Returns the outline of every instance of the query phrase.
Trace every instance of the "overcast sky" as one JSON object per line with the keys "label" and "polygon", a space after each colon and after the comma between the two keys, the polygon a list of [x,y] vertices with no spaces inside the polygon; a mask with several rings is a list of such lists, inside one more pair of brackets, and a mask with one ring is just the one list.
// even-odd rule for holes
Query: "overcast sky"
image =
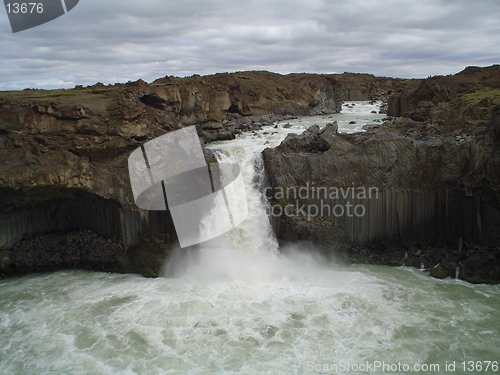
{"label": "overcast sky", "polygon": [[32,29],[13,34],[10,28],[5,7],[0,9],[0,89],[47,88],[64,88],[82,84],[125,82],[141,78],[149,82],[165,75],[181,76],[243,70],[267,70],[280,73],[301,72],[319,73],[366,72],[381,76],[414,77],[455,73],[470,65],[485,66],[500,63],[500,0],[283,0],[82,0],[73,10],[56,20]]}

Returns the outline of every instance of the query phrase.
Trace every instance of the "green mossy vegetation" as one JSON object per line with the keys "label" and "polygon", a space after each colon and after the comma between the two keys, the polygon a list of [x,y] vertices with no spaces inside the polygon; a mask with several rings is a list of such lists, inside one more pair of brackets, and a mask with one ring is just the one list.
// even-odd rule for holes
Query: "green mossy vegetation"
{"label": "green mossy vegetation", "polygon": [[172,82],[168,82],[166,83],[151,83],[150,86],[160,87],[165,86],[169,86],[176,85],[176,84]]}
{"label": "green mossy vegetation", "polygon": [[482,100],[486,99],[490,99],[493,105],[497,105],[500,104],[500,89],[493,89],[491,90],[478,90],[474,92],[464,94],[458,97],[457,100],[461,99],[465,101],[468,105],[479,105]]}
{"label": "green mossy vegetation", "polygon": [[102,97],[102,94],[115,90],[115,87],[110,87],[108,88],[101,88],[97,89],[93,88],[83,89],[71,89],[49,90],[33,90],[11,91],[6,91],[0,92],[0,98],[7,99],[38,99],[61,98],[91,99],[96,99]]}

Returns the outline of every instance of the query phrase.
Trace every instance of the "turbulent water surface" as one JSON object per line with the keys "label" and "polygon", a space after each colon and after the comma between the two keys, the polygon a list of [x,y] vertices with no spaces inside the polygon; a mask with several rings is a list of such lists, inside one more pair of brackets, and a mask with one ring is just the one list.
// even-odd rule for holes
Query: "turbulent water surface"
{"label": "turbulent water surface", "polygon": [[266,217],[265,204],[258,189],[263,174],[259,150],[277,145],[291,131],[298,132],[315,123],[321,125],[337,119],[341,131],[352,131],[383,116],[369,113],[376,107],[362,102],[342,114],[293,120],[254,133],[248,133],[233,141],[215,144],[210,147],[220,150],[219,160],[240,162],[247,189],[243,196],[251,207],[249,217],[240,227],[194,250],[178,250],[165,266],[166,278],[148,279],[135,275],[106,274],[80,271],[67,271],[0,280],[0,374],[306,374],[419,373],[434,373],[497,374],[500,353],[500,286],[474,285],[453,279],[437,280],[416,269],[369,266],[344,266],[327,263],[310,249],[296,248],[279,249]]}

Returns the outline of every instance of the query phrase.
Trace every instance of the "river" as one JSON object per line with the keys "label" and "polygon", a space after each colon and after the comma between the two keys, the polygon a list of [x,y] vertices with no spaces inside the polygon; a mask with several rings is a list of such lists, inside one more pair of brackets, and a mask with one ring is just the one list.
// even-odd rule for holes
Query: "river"
{"label": "river", "polygon": [[253,133],[246,133],[231,141],[214,143],[209,147],[218,151],[218,160],[239,163],[247,189],[242,195],[251,208],[249,216],[238,228],[191,251],[178,249],[165,265],[165,278],[149,279],[140,276],[79,271],[63,271],[0,280],[0,374],[116,374],[123,375],[142,374],[398,374],[421,373],[496,374],[500,358],[500,286],[474,285],[455,279],[437,280],[415,268],[330,264],[312,250],[298,246],[279,249],[266,216],[266,206],[259,189],[263,174],[260,152],[266,147],[275,147],[290,132],[299,132],[316,123],[321,126],[332,121],[338,121],[339,131],[352,132],[385,116],[371,113],[378,106],[357,102],[350,108],[346,106],[341,114],[302,118],[286,121]]}

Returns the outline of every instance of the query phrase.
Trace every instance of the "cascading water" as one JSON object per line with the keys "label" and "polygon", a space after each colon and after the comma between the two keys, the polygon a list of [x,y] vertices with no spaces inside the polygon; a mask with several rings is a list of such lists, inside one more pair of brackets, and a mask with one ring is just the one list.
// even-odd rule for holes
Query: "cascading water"
{"label": "cascading water", "polygon": [[[224,235],[201,244],[197,258],[196,264],[203,263],[207,266],[211,264],[211,260],[215,260],[219,266],[215,267],[220,273],[221,259],[235,258],[229,268],[233,269],[238,265],[249,267],[252,263],[249,258],[244,260],[236,258],[247,257],[251,253],[260,257],[253,257],[253,262],[263,258],[271,258],[265,261],[270,262],[278,255],[278,245],[267,216],[266,203],[261,188],[264,177],[264,170],[261,152],[267,147],[276,147],[290,133],[300,133],[313,124],[322,126],[333,121],[338,121],[341,131],[360,131],[365,124],[379,120],[384,116],[370,112],[378,112],[379,103],[360,102],[345,105],[343,115],[317,116],[297,119],[279,123],[272,127],[267,127],[255,132],[243,134],[234,141],[220,142],[207,146],[215,151],[219,163],[239,164],[241,169],[245,186],[245,195],[235,191],[229,199],[238,202],[238,206],[248,205],[249,211],[248,217],[240,226]],[[226,208],[221,196],[220,203],[217,208],[207,219],[207,227],[217,225],[217,218],[222,216]],[[245,274],[239,266],[237,276]],[[169,264],[168,269],[176,269],[175,265]],[[200,274],[200,270],[196,270],[196,274]],[[205,267],[206,273],[210,267]]]}
{"label": "cascading water", "polygon": [[[219,277],[239,278],[262,273],[263,263],[275,262],[278,254],[278,245],[267,216],[266,203],[260,189],[264,174],[262,159],[260,154],[250,147],[239,147],[237,148],[229,148],[216,152],[218,162],[231,164],[236,163],[240,166],[246,192],[230,191],[226,198],[232,202],[236,202],[235,207],[248,206],[248,215],[246,220],[236,228],[223,235],[198,245],[195,250],[187,251],[178,249],[172,258],[166,264],[166,276],[200,277],[213,279]],[[205,229],[209,230],[217,225],[218,218],[222,216],[227,209],[222,194],[220,194],[217,205],[212,213],[205,220]],[[179,262],[184,266],[180,272]]]}
{"label": "cascading water", "polygon": [[[290,132],[299,132],[316,123],[320,125],[336,120],[341,130],[354,131],[350,126],[360,126],[381,116],[369,113],[377,107],[364,103],[355,103],[357,112],[293,120],[252,133],[243,134],[236,140],[211,145],[222,162],[238,162],[244,176],[250,215],[240,227],[189,252],[182,250],[170,262],[170,278],[148,279],[139,276],[70,271],[0,280],[0,374],[95,375],[220,374],[351,374],[424,373],[497,374],[500,355],[500,286],[468,284],[456,279],[436,280],[415,269],[360,265],[348,266],[329,264],[311,254],[311,249],[292,249],[285,255],[279,253],[265,213],[265,204],[258,186],[263,173],[258,154],[265,147],[274,147]],[[456,370],[448,370],[453,362]]]}
{"label": "cascading water", "polygon": [[227,149],[223,152],[215,153],[219,162],[236,163],[240,165],[246,190],[244,196],[237,192],[228,198],[236,201],[240,200],[239,205],[247,204],[248,208],[248,217],[240,226],[224,235],[208,243],[202,244],[202,249],[206,249],[214,246],[221,246],[226,247],[236,252],[252,253],[257,254],[277,254],[278,250],[278,244],[272,233],[272,229],[267,218],[266,205],[264,198],[260,189],[264,175],[264,171],[262,159],[260,154],[255,152],[252,148],[239,148],[235,149]]}

